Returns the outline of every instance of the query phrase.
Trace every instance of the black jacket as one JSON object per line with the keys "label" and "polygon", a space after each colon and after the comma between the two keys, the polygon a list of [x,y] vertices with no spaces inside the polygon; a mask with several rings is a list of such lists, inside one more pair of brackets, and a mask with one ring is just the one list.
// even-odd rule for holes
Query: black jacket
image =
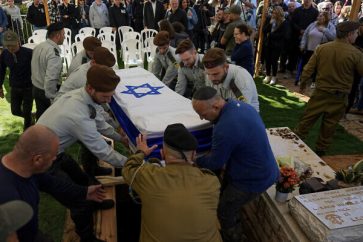
{"label": "black jacket", "polygon": [[28,9],[27,17],[26,18],[31,24],[36,26],[37,27],[45,27],[47,26],[45,14],[44,6],[43,4],[39,4],[38,7],[35,7],[34,2]]}
{"label": "black jacket", "polygon": [[165,14],[165,10],[163,4],[158,0],[156,0],[155,16],[154,16],[151,2],[146,2],[144,6],[144,26],[145,26],[149,29],[154,29],[158,31],[159,31],[159,29],[158,22],[164,19]]}
{"label": "black jacket", "polygon": [[173,10],[168,10],[166,13],[166,19],[169,20],[170,23],[176,22],[180,22],[184,26],[187,31],[188,27],[188,21],[187,16],[185,11],[180,8],[179,8],[174,12],[171,11]]}
{"label": "black jacket", "polygon": [[31,68],[32,50],[24,47],[20,47],[19,51],[15,53],[16,59],[9,51],[5,49],[0,56],[0,88],[3,84],[7,66],[10,70],[9,83],[11,87],[18,88],[27,88],[32,87],[31,74]]}
{"label": "black jacket", "polygon": [[264,36],[264,47],[276,49],[281,50],[284,48],[290,36],[289,34],[289,30],[288,21],[285,20],[285,21],[281,23],[279,27],[273,32],[271,32],[272,26],[268,17],[266,20],[267,23],[264,26],[263,30]]}
{"label": "black jacket", "polygon": [[115,6],[117,5],[112,5],[109,9],[109,15],[110,25],[111,27],[115,27],[117,28],[121,26],[127,26],[129,25],[128,14],[124,5],[121,3],[119,7]]}
{"label": "black jacket", "polygon": [[305,30],[312,22],[316,21],[317,18],[319,14],[318,10],[316,9],[312,6],[308,9],[306,9],[302,6],[296,9],[295,9],[292,15],[291,21],[293,29],[293,34],[299,36],[300,36],[300,32],[301,30]]}
{"label": "black jacket", "polygon": [[[69,4],[66,6],[63,4],[62,4],[58,6],[60,16],[60,20],[65,28],[70,28],[68,29],[76,28],[77,26],[77,20],[79,17],[77,16],[78,14],[74,5],[73,4]],[[66,18],[63,16],[68,16],[68,18]]]}

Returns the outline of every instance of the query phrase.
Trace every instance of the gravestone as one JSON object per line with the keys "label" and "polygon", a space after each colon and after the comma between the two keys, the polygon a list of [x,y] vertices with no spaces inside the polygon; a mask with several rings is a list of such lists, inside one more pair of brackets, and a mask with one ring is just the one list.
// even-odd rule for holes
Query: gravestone
{"label": "gravestone", "polygon": [[363,186],[355,187],[316,193],[307,194],[295,196],[289,203],[290,212],[307,236],[312,241],[336,241],[353,242],[363,241]]}

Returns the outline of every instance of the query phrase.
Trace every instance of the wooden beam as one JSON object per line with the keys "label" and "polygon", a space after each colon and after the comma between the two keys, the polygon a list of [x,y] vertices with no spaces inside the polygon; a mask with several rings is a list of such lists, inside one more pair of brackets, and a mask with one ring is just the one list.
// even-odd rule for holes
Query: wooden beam
{"label": "wooden beam", "polygon": [[360,10],[361,4],[361,0],[354,0],[352,5],[351,7],[351,11],[349,16],[349,20],[352,21],[357,21],[358,19],[358,15]]}
{"label": "wooden beam", "polygon": [[43,0],[44,9],[46,18],[47,26],[51,25],[50,24],[49,10],[47,0]]}
{"label": "wooden beam", "polygon": [[255,78],[258,74],[258,73],[260,66],[260,62],[262,49],[263,39],[263,29],[267,15],[267,13],[269,5],[269,0],[264,0],[262,17],[261,19],[261,23],[259,29],[259,39],[257,49],[257,51],[255,63],[255,71],[254,76]]}

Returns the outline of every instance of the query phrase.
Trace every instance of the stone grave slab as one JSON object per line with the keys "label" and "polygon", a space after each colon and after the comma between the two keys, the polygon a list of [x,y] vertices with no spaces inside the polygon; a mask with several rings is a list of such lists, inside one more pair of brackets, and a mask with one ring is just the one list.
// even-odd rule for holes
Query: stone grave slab
{"label": "stone grave slab", "polygon": [[290,211],[292,215],[301,227],[311,241],[335,241],[354,242],[363,241],[363,186],[357,186],[359,187],[354,187],[317,193],[307,194],[296,196],[289,202]]}

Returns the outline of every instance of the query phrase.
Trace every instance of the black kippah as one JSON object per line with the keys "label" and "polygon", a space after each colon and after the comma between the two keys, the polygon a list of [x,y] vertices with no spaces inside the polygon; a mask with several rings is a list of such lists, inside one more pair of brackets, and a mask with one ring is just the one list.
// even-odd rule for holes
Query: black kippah
{"label": "black kippah", "polygon": [[207,100],[208,100],[212,98],[217,94],[217,90],[212,87],[207,86],[199,89],[194,93],[193,98],[193,99],[198,100],[202,100],[200,101]]}
{"label": "black kippah", "polygon": [[184,125],[180,123],[178,123],[174,124],[168,125],[164,132],[164,143],[173,148],[179,151],[189,151],[196,150],[198,146],[198,143],[195,137],[186,129]]}
{"label": "black kippah", "polygon": [[64,27],[63,23],[61,22],[58,22],[50,24],[47,28],[47,35],[48,37],[51,33],[62,30]]}

